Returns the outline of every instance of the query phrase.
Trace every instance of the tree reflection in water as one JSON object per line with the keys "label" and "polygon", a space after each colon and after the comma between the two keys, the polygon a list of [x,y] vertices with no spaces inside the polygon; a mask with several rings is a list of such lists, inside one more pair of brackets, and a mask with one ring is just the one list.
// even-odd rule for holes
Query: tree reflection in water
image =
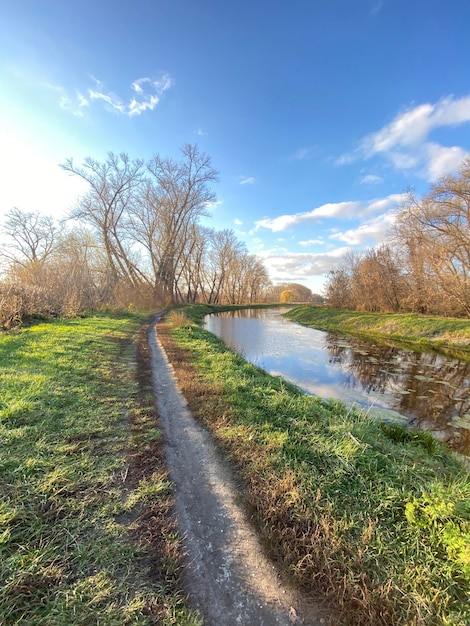
{"label": "tree reflection in water", "polygon": [[[328,333],[326,337],[325,346],[329,355],[329,362],[340,367],[350,374],[344,384],[353,387],[359,384],[366,393],[387,394],[393,397],[392,408],[409,419],[409,423],[423,429],[432,430],[436,436],[452,445],[455,450],[468,453],[470,449],[470,397],[469,393],[470,373],[470,363],[448,358],[436,353],[424,352],[414,352],[383,344],[374,344],[355,338],[349,338]],[[458,427],[459,422],[466,427]]]}
{"label": "tree reflection in water", "polygon": [[370,412],[371,416],[387,420],[398,419],[420,428],[432,431],[435,436],[463,454],[470,454],[470,363],[433,352],[418,352],[406,350],[391,342],[381,344],[343,335],[331,334],[312,328],[300,326],[282,317],[281,311],[253,309],[207,316],[205,322],[206,328],[224,340],[226,344],[250,361],[274,375],[280,375],[308,393],[341,401],[350,406],[354,405]]}

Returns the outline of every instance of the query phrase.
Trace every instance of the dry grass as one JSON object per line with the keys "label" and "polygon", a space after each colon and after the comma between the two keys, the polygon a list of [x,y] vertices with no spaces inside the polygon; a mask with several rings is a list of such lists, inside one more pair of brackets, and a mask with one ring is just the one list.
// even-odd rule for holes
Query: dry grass
{"label": "dry grass", "polygon": [[190,326],[191,322],[184,312],[181,310],[174,310],[169,314],[168,319],[171,325],[175,327],[185,327]]}

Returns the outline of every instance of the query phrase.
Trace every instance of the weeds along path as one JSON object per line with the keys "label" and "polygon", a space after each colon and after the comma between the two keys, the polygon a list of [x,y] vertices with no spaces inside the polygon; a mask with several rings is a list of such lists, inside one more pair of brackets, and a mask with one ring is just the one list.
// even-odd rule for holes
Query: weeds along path
{"label": "weeds along path", "polygon": [[299,595],[283,584],[272,564],[265,557],[257,537],[237,499],[240,488],[219,455],[208,433],[192,417],[180,392],[171,366],[157,337],[156,324],[163,314],[158,314],[149,329],[149,343],[153,374],[153,384],[164,437],[168,469],[175,488],[176,505],[179,531],[182,537],[185,556],[183,583],[189,597],[189,604],[200,612],[205,626],[265,626],[301,624],[315,626],[326,622],[317,615],[299,606]]}

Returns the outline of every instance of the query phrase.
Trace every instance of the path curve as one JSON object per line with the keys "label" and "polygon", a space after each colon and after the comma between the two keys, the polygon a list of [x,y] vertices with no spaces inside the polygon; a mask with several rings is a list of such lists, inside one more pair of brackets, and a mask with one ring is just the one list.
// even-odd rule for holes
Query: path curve
{"label": "path curve", "polygon": [[299,607],[299,594],[282,583],[273,565],[265,557],[258,538],[237,498],[239,488],[227,465],[222,460],[208,432],[194,420],[179,389],[171,366],[157,336],[156,325],[164,314],[157,314],[150,326],[148,341],[151,355],[153,386],[164,437],[164,445],[170,477],[175,486],[175,497],[179,531],[182,538],[185,555],[183,583],[189,597],[189,604],[201,613],[205,626],[291,626],[297,624],[316,626],[327,623],[315,608]]}

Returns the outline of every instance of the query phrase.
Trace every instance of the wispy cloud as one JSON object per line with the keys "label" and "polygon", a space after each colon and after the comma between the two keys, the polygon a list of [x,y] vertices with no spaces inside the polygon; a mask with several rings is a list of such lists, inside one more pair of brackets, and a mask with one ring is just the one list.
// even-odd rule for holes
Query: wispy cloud
{"label": "wispy cloud", "polygon": [[241,179],[239,184],[242,185],[250,184],[254,184],[256,180],[254,177],[240,177],[243,179]]}
{"label": "wispy cloud", "polygon": [[468,153],[459,146],[445,146],[429,141],[429,135],[436,129],[446,127],[454,127],[470,122],[470,95],[460,98],[446,97],[433,104],[425,103],[407,109],[395,116],[393,120],[379,130],[364,137],[353,152],[344,154],[337,160],[337,164],[344,165],[358,160],[381,156],[390,161],[395,168],[404,171],[413,169],[422,177],[432,181],[447,173],[454,172]]}
{"label": "wispy cloud", "polygon": [[370,12],[372,15],[377,14],[382,8],[384,3],[383,0],[373,0]]}
{"label": "wispy cloud", "polygon": [[311,159],[314,155],[315,152],[315,148],[311,147],[304,147],[299,149],[295,152],[289,156],[289,160],[307,160]]}
{"label": "wispy cloud", "polygon": [[130,96],[123,98],[114,92],[108,89],[102,81],[92,76],[93,86],[88,88],[85,93],[77,91],[72,97],[64,87],[53,86],[52,88],[59,93],[59,106],[78,116],[83,116],[83,109],[90,106],[93,101],[103,101],[109,110],[131,117],[138,116],[147,111],[153,111],[160,101],[162,96],[174,83],[171,77],[167,74],[162,74],[157,80],[146,77],[136,79],[130,85]]}
{"label": "wispy cloud", "polygon": [[360,184],[378,184],[382,183],[384,179],[381,176],[370,174],[362,176],[359,180]]}
{"label": "wispy cloud", "polygon": [[108,104],[111,109],[131,117],[140,115],[146,111],[153,111],[160,101],[163,94],[173,86],[174,82],[168,74],[163,74],[157,79],[153,79],[146,77],[139,78],[131,83],[131,90],[134,95],[126,102],[119,96],[106,88],[103,82],[93,77],[95,83],[95,87],[88,90],[88,95],[91,100],[101,100]]}
{"label": "wispy cloud", "polygon": [[199,127],[195,132],[198,136],[205,136],[207,133],[202,130],[203,129]]}
{"label": "wispy cloud", "polygon": [[260,250],[264,249],[265,245],[265,241],[259,238],[253,238],[252,241],[252,247],[256,250]]}
{"label": "wispy cloud", "polygon": [[211,202],[207,202],[205,203],[205,207],[210,210],[214,210],[216,209],[223,204],[224,201],[222,199],[220,200],[216,200]]}
{"label": "wispy cloud", "polygon": [[326,219],[353,219],[362,218],[379,213],[383,212],[400,204],[403,198],[402,194],[392,194],[384,198],[373,199],[367,202],[363,201],[348,201],[336,203],[328,203],[320,206],[310,211],[283,215],[272,219],[266,218],[255,222],[255,230],[262,228],[270,229],[273,232],[278,232],[304,224],[323,221]]}
{"label": "wispy cloud", "polygon": [[74,95],[71,97],[63,87],[55,85],[48,85],[49,88],[56,92],[59,96],[59,107],[78,117],[83,117],[85,108],[90,104],[87,98],[80,92],[76,91]]}
{"label": "wispy cloud", "polygon": [[240,226],[244,225],[243,224],[243,221],[237,218],[236,217],[233,221],[235,225]]}
{"label": "wispy cloud", "polygon": [[104,84],[99,80],[94,78],[95,84],[95,88],[88,89],[88,95],[91,100],[100,100],[104,102],[109,105],[109,108],[124,114],[127,112],[127,107],[121,99],[121,98],[111,91],[107,90]]}

